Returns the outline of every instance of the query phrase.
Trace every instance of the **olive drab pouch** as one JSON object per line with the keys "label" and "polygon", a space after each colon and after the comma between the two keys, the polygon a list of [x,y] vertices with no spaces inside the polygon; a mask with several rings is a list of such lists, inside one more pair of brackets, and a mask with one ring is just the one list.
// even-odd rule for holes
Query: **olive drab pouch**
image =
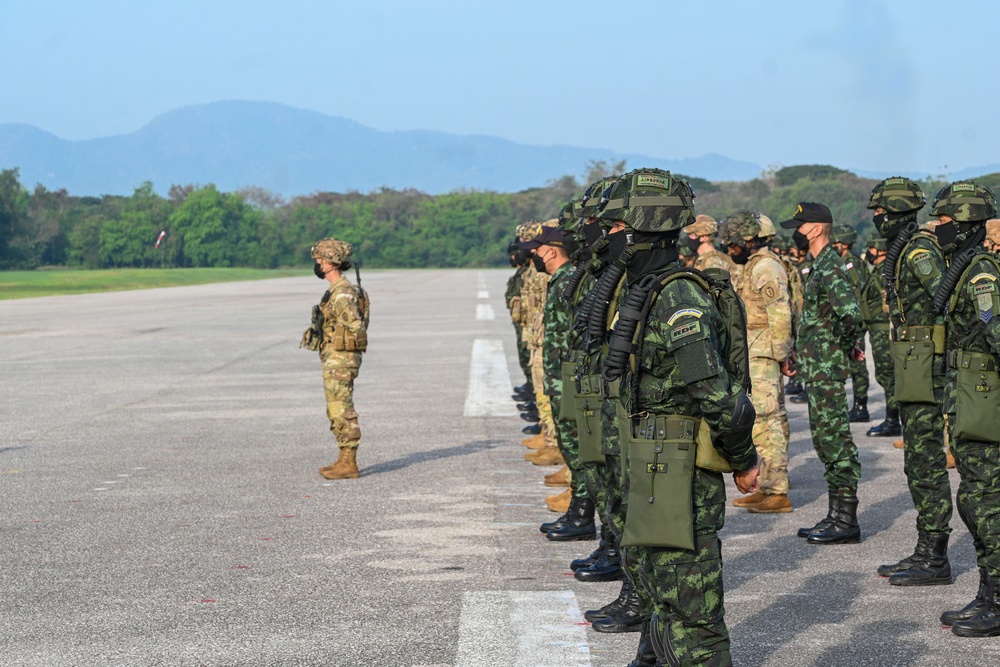
{"label": "olive drab pouch", "polygon": [[602,401],[599,390],[600,375],[589,375],[580,373],[576,385],[577,390],[574,394],[574,407],[578,430],[579,446],[579,463],[604,463],[605,459],[601,449],[601,409]]}
{"label": "olive drab pouch", "polygon": [[572,420],[576,418],[575,403],[575,386],[576,368],[578,361],[575,354],[573,359],[569,361],[563,361],[561,364],[561,383],[562,391],[559,409],[558,419],[563,420]]}
{"label": "olive drab pouch", "polygon": [[690,550],[694,548],[693,504],[692,491],[697,446],[695,440],[696,418],[677,415],[650,415],[636,421],[634,433],[627,433],[622,445],[627,451],[629,481],[628,508],[621,546],[667,547]]}
{"label": "olive drab pouch", "polygon": [[955,420],[953,427],[954,436],[969,440],[993,442],[1000,441],[1000,381],[995,358],[991,355],[957,351],[950,354],[949,364],[957,368],[957,402]]}
{"label": "olive drab pouch", "polygon": [[935,402],[933,380],[934,352],[935,354],[934,327],[908,327],[900,330],[897,335],[897,340],[890,345],[894,368],[895,396],[897,401],[912,403],[924,403]]}
{"label": "olive drab pouch", "polygon": [[733,472],[733,468],[726,459],[722,456],[714,445],[712,440],[710,428],[705,420],[701,419],[697,428],[696,441],[696,455],[695,466],[699,468],[720,472]]}

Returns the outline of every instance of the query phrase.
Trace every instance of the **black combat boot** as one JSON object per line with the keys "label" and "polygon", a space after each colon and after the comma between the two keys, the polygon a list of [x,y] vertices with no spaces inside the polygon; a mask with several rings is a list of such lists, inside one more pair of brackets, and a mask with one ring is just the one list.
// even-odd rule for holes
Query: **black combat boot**
{"label": "black combat boot", "polygon": [[807,539],[807,543],[824,545],[837,544],[851,544],[860,542],[860,530],[857,519],[858,499],[839,496],[834,496],[830,516],[832,523],[825,529],[820,532],[809,535]]}
{"label": "black combat boot", "polygon": [[828,512],[827,516],[812,527],[804,527],[798,529],[797,536],[803,538],[807,538],[812,535],[826,530],[833,523],[833,513],[835,496],[829,493],[828,500]]}
{"label": "black combat boot", "polygon": [[917,561],[920,558],[921,542],[924,538],[924,533],[918,533],[918,542],[913,554],[902,559],[896,563],[880,565],[877,569],[877,575],[887,578],[893,575],[907,570],[914,566]]}
{"label": "black combat boot", "polygon": [[849,412],[849,421],[853,423],[860,422],[870,422],[871,420],[867,405],[867,397],[860,398],[855,398],[852,408]]}
{"label": "black combat boot", "polygon": [[652,644],[649,630],[650,626],[650,620],[646,619],[642,624],[639,642],[635,659],[626,666],[629,667],[659,667],[659,663]]}
{"label": "black combat boot", "polygon": [[569,521],[569,511],[553,521],[542,523],[539,528],[542,533],[547,533],[553,530],[559,529],[565,526]]}
{"label": "black combat boot", "polygon": [[522,385],[514,387],[513,391],[512,398],[520,401],[534,399],[534,391],[532,386],[529,382]]}
{"label": "black combat boot", "polygon": [[528,422],[538,422],[540,418],[537,411],[527,411],[520,414],[521,419]]}
{"label": "black combat boot", "polygon": [[542,427],[540,423],[536,422],[522,428],[522,433],[530,435],[537,435],[542,432]]}
{"label": "black combat boot", "polygon": [[989,581],[989,577],[985,569],[979,568],[980,580],[980,584],[975,598],[964,607],[958,610],[952,610],[943,612],[940,617],[940,621],[943,626],[948,627],[952,626],[957,622],[971,619],[984,610],[986,602],[986,598]]}
{"label": "black combat boot", "polygon": [[598,582],[618,580],[622,578],[621,554],[618,545],[617,539],[612,535],[607,538],[607,547],[602,557],[592,565],[575,571],[574,576],[577,580],[584,582]]}
{"label": "black combat boot", "polygon": [[590,499],[573,496],[567,514],[568,520],[563,526],[546,532],[546,536],[549,540],[558,541],[591,540],[596,538],[596,530],[594,518],[595,514],[595,505]]}
{"label": "black combat boot", "polygon": [[608,618],[617,612],[629,597],[631,593],[633,585],[628,577],[622,578],[622,585],[618,597],[605,605],[595,610],[589,610],[584,613],[584,618],[591,623],[601,619]]}
{"label": "black combat boot", "polygon": [[803,385],[801,381],[796,380],[792,379],[787,384],[784,389],[784,393],[789,396],[799,394],[803,392]]}
{"label": "black combat boot", "polygon": [[948,534],[932,534],[920,532],[918,536],[918,543],[914,554],[910,557],[911,565],[908,569],[892,574],[889,578],[889,584],[903,586],[944,585],[953,583],[952,575],[949,561],[947,557]]}
{"label": "black combat boot", "polygon": [[598,561],[602,556],[608,545],[608,530],[603,523],[600,530],[600,541],[598,547],[588,556],[584,558],[571,561],[570,568],[574,572],[582,568],[589,567]]}
{"label": "black combat boot", "polygon": [[788,399],[791,403],[800,404],[808,404],[808,397],[807,393],[804,388],[803,390],[792,396]]}
{"label": "black combat boot", "polygon": [[871,428],[867,432],[867,436],[872,437],[889,437],[898,436],[902,434],[898,407],[892,408],[887,407],[884,421],[880,424]]}
{"label": "black combat boot", "polygon": [[530,412],[537,412],[537,406],[534,400],[530,401],[522,402],[516,404],[516,408],[521,411]]}
{"label": "black combat boot", "polygon": [[953,634],[964,637],[987,637],[1000,636],[1000,578],[987,577],[983,606],[979,613],[969,619],[955,621],[952,625]]}
{"label": "black combat boot", "polygon": [[637,632],[641,631],[643,620],[641,613],[640,599],[634,587],[630,587],[627,596],[616,610],[606,617],[592,622],[592,628],[596,631],[604,633],[616,633]]}

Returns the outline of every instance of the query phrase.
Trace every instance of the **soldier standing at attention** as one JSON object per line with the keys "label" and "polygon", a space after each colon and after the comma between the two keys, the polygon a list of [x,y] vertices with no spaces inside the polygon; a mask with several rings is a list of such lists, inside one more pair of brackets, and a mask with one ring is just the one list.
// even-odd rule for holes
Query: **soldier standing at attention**
{"label": "soldier standing at attention", "polygon": [[710,216],[701,214],[696,216],[695,222],[689,225],[682,230],[680,242],[694,252],[696,256],[692,267],[699,270],[710,268],[720,269],[731,273],[735,273],[736,267],[731,258],[716,248],[714,242],[718,237],[718,223]]}
{"label": "soldier standing at attention", "polygon": [[[862,331],[856,346],[864,350],[864,339],[867,320],[866,313],[866,304],[862,303],[861,292],[869,277],[870,271],[862,259],[853,253],[853,247],[857,237],[856,231],[848,225],[837,225],[831,236],[831,242],[834,248],[841,257],[855,293],[862,315]],[[871,421],[867,406],[870,381],[867,364],[864,360],[851,360],[849,364],[853,393],[853,405],[849,413],[850,422],[867,422]]]}
{"label": "soldier standing at attention", "polygon": [[323,238],[312,247],[311,254],[315,261],[314,272],[317,277],[328,281],[330,285],[319,305],[314,307],[312,327],[305,332],[300,346],[319,352],[323,370],[324,385],[330,429],[336,440],[340,455],[336,462],[319,470],[322,476],[330,480],[358,478],[359,474],[356,459],[361,433],[353,400],[353,385],[367,347],[368,305],[367,295],[359,288],[355,288],[341,273],[350,268],[351,244],[331,238]]}
{"label": "soldier standing at attention", "polygon": [[967,637],[1000,636],[1000,435],[997,428],[1000,411],[1000,378],[997,371],[1000,360],[1000,262],[982,246],[986,233],[985,221],[996,215],[996,198],[988,188],[969,182],[957,182],[944,187],[935,198],[931,215],[938,217],[934,231],[942,251],[950,257],[948,269],[934,298],[934,307],[947,317],[947,353],[948,377],[945,406],[951,425],[951,444],[960,477],[957,499],[959,514],[971,533],[979,567],[980,583],[976,598],[962,609],[944,612],[939,620],[957,635]]}
{"label": "soldier standing at attention", "polygon": [[898,436],[902,433],[897,402],[895,398],[894,370],[890,349],[890,331],[889,308],[881,278],[882,266],[886,257],[886,241],[875,231],[868,237],[865,260],[870,266],[869,276],[862,288],[859,304],[868,329],[875,370],[876,381],[882,386],[885,394],[886,414],[882,423],[871,428],[867,432],[868,437],[889,437]]}
{"label": "soldier standing at attention", "polygon": [[829,208],[822,204],[802,202],[791,219],[781,223],[782,227],[795,230],[793,238],[799,250],[808,250],[814,259],[804,289],[803,311],[797,334],[797,360],[808,400],[809,417],[814,447],[824,466],[829,498],[828,516],[813,526],[799,529],[798,534],[812,544],[833,544],[856,543],[861,539],[857,516],[860,469],[857,449],[851,434],[844,384],[848,375],[848,359],[863,359],[863,352],[855,347],[861,324],[860,311],[843,262],[830,243],[833,219]]}
{"label": "soldier standing at attention", "polygon": [[787,272],[781,260],[769,247],[776,232],[773,222],[757,210],[740,210],[727,217],[720,228],[720,236],[734,262],[741,267],[734,288],[745,304],[747,316],[747,336],[749,356],[749,370],[753,389],[751,397],[756,413],[752,434],[761,462],[759,489],[750,495],[734,499],[733,506],[746,507],[750,513],[781,513],[793,511],[788,496],[788,448],[790,432],[782,387],[782,376],[790,372],[790,356],[794,345],[791,303]]}

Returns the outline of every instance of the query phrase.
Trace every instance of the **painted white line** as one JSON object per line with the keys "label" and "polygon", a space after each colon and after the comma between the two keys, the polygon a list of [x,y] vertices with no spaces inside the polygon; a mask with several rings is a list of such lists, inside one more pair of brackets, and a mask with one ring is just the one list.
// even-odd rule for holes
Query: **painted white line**
{"label": "painted white line", "polygon": [[460,623],[456,667],[477,667],[483,665],[501,665],[515,667],[590,667],[591,663],[586,633],[582,623],[583,619],[574,594],[570,591],[481,591],[464,593]]}
{"label": "painted white line", "polygon": [[476,339],[474,343],[470,363],[468,391],[464,407],[464,416],[469,417],[494,416],[512,416],[516,414],[515,405],[510,396],[512,384],[508,370],[506,357],[501,340]]}
{"label": "painted white line", "polygon": [[477,294],[477,298],[480,299],[489,299],[489,292],[486,290],[478,290]]}
{"label": "painted white line", "polygon": [[495,314],[491,304],[477,304],[476,309],[476,320],[480,321],[495,320]]}
{"label": "painted white line", "polygon": [[485,277],[482,272],[477,272],[477,288],[481,290],[487,289]]}

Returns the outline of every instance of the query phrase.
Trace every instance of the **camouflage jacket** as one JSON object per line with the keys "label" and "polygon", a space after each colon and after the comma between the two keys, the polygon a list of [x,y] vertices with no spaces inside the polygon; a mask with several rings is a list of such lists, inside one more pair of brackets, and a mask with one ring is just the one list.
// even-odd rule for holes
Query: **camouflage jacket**
{"label": "camouflage jacket", "polygon": [[517,268],[508,280],[505,293],[505,302],[509,310],[512,310],[512,301],[515,297],[519,299],[522,287],[522,280],[526,267],[522,266]]}
{"label": "camouflage jacket", "polygon": [[[678,279],[669,283],[654,301],[646,320],[637,356],[638,383],[629,371],[622,379],[623,392],[620,400],[632,413],[677,414],[704,418],[715,437],[716,446],[735,470],[747,470],[756,463],[757,453],[749,433],[739,438],[731,438],[731,418],[736,401],[744,390],[731,380],[719,350],[723,349],[720,337],[726,335],[725,324],[710,295],[692,280]],[[631,396],[625,394],[624,387],[637,387],[637,396]]]}
{"label": "camouflage jacket", "polygon": [[937,318],[932,303],[946,270],[946,265],[944,255],[934,236],[926,233],[917,233],[910,240],[900,254],[896,268],[896,276],[893,286],[897,294],[888,301],[891,320],[896,330],[906,326],[932,326]]}
{"label": "camouflage jacket", "polygon": [[524,339],[530,347],[540,348],[542,344],[544,331],[543,322],[543,311],[546,298],[546,289],[549,279],[548,274],[538,272],[532,265],[524,274],[521,295],[521,306],[523,313],[522,320],[525,328]]}
{"label": "camouflage jacket", "polygon": [[362,351],[337,350],[336,348],[345,334],[357,343],[351,347],[357,347],[361,350],[365,349],[367,342],[367,332],[359,305],[358,294],[355,288],[345,277],[341,276],[329,288],[320,305],[324,316],[323,327],[323,339],[319,349],[320,358],[326,366],[349,367],[359,367],[361,363]]}
{"label": "camouflage jacket", "polygon": [[859,302],[866,325],[889,322],[889,311],[886,299],[886,292],[882,284],[881,278],[882,262],[875,265],[868,264],[868,277],[863,285],[859,294]]}
{"label": "camouflage jacket", "polygon": [[574,270],[573,262],[567,262],[553,273],[548,284],[548,292],[544,306],[544,329],[542,349],[545,393],[551,396],[562,394],[561,379],[562,362],[568,348],[568,338],[572,328],[574,311],[571,303],[561,298],[561,293]]}
{"label": "camouflage jacket", "polygon": [[735,275],[738,267],[727,254],[723,253],[716,249],[713,249],[705,253],[698,255],[694,263],[694,268],[702,271],[708,268],[718,268]]}
{"label": "camouflage jacket", "polygon": [[576,294],[571,296],[571,309],[573,313],[573,323],[567,341],[567,351],[571,353],[574,352],[583,352],[583,342],[584,338],[583,333],[586,327],[586,322],[582,318],[586,315],[580,309],[589,292],[594,286],[596,282],[594,275],[588,272],[581,280],[577,290]]}
{"label": "camouflage jacket", "polygon": [[733,284],[736,291],[744,302],[747,313],[747,338],[750,358],[761,357],[782,361],[791,353],[794,343],[792,328],[792,315],[787,272],[781,260],[769,249],[765,248],[752,255]]}
{"label": "camouflage jacket", "polygon": [[848,356],[861,333],[861,317],[859,307],[841,258],[831,245],[826,245],[813,262],[804,287],[803,313],[798,327],[797,338],[798,363],[804,381],[844,381],[848,375]]}

